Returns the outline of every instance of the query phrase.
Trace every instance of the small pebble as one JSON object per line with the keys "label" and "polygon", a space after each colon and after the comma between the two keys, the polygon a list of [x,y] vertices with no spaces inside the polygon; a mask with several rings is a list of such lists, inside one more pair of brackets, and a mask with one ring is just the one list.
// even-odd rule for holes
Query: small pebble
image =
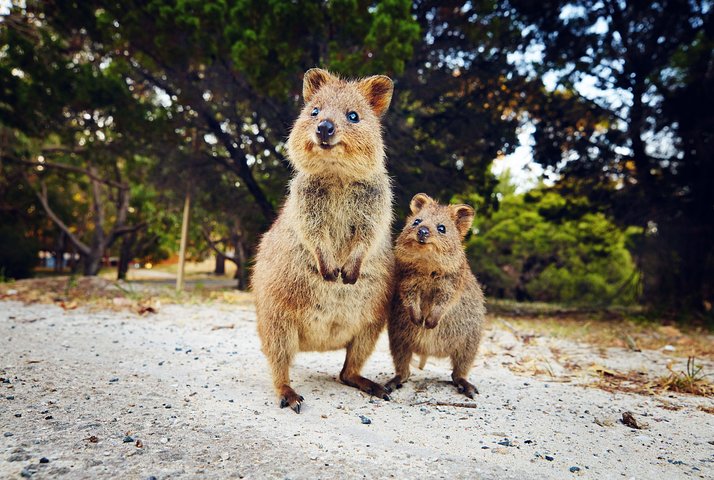
{"label": "small pebble", "polygon": [[569,468],[569,470],[571,473],[575,473],[581,470],[580,469],[580,468],[576,466],[573,466]]}
{"label": "small pebble", "polygon": [[4,432],[3,436],[5,437],[9,437],[13,436],[13,433],[11,432]]}
{"label": "small pebble", "polygon": [[168,443],[168,438],[164,437],[160,439],[160,443],[164,444]]}
{"label": "small pebble", "polygon": [[134,442],[134,440],[130,435],[129,437],[128,435],[124,437],[123,442],[124,443],[130,443]]}
{"label": "small pebble", "polygon": [[118,377],[114,377],[109,380],[109,383],[115,383],[119,381],[119,378]]}
{"label": "small pebble", "polygon": [[22,414],[21,413],[17,413],[13,415],[17,418],[21,418],[22,416]]}
{"label": "small pebble", "polygon": [[363,415],[359,415],[362,424],[371,424],[371,419]]}
{"label": "small pebble", "polygon": [[8,400],[14,400],[15,396],[14,398],[14,395],[7,395],[6,398]]}
{"label": "small pebble", "polygon": [[549,461],[553,461],[554,459],[554,457],[547,455],[546,454],[544,458]]}
{"label": "small pebble", "polygon": [[39,461],[39,463],[44,464],[46,464],[50,462],[50,460],[46,457],[42,457]]}
{"label": "small pebble", "polygon": [[500,445],[509,447],[513,446],[513,443],[507,438],[504,439],[504,440],[497,442]]}
{"label": "small pebble", "polygon": [[26,468],[22,470],[20,474],[22,478],[29,478],[34,474]]}

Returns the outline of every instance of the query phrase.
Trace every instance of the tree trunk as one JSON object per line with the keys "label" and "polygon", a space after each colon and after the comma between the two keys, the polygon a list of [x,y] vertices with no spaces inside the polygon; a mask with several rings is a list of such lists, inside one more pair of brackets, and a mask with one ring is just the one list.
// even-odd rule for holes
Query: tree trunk
{"label": "tree trunk", "polygon": [[136,242],[137,233],[135,231],[123,237],[121,246],[117,270],[117,280],[126,280],[129,266],[134,256],[134,246]]}
{"label": "tree trunk", "polygon": [[70,269],[70,273],[73,275],[77,274],[77,273],[79,269],[79,262],[80,261],[75,258],[78,252],[77,251],[76,247],[73,247],[70,253],[70,257],[68,261],[68,265]]}
{"label": "tree trunk", "polygon": [[96,276],[101,268],[102,262],[103,252],[99,251],[93,251],[88,255],[83,256],[83,276]]}
{"label": "tree trunk", "polygon": [[225,267],[226,257],[220,253],[216,252],[215,263],[214,275],[218,276],[223,275],[225,275]]}
{"label": "tree trunk", "polygon": [[187,192],[185,198],[182,223],[178,270],[176,282],[176,291],[182,291],[184,287],[185,262],[188,237],[188,228],[190,217],[190,192]]}
{"label": "tree trunk", "polygon": [[244,245],[242,239],[238,239],[235,244],[236,248],[235,256],[238,261],[236,264],[237,266],[236,274],[237,284],[237,289],[243,291],[247,290],[248,287],[247,282],[247,278],[246,257]]}
{"label": "tree trunk", "polygon": [[66,245],[67,243],[65,234],[61,229],[56,239],[55,248],[55,260],[54,271],[58,273],[63,271],[64,265],[64,254],[66,250]]}

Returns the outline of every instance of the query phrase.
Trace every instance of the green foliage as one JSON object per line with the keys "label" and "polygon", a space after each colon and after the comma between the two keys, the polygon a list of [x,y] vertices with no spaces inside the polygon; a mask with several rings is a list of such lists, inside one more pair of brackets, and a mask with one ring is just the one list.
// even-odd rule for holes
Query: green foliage
{"label": "green foliage", "polygon": [[684,0],[648,1],[563,0],[540,2],[513,0],[501,4],[513,21],[523,26],[523,49],[536,47],[543,55],[529,66],[542,78],[547,74],[556,90],[546,95],[546,100],[526,106],[535,126],[534,160],[560,173],[564,189],[577,196],[587,196],[596,208],[607,210],[621,226],[638,225],[650,231],[635,253],[643,270],[643,300],[651,306],[683,311],[711,311],[714,293],[714,195],[711,185],[714,177],[714,95],[714,76],[710,74],[714,60],[714,10],[711,3]]}
{"label": "green foliage", "polygon": [[[467,253],[478,277],[484,284],[489,295],[500,297],[574,304],[629,304],[636,300],[638,278],[633,260],[626,247],[629,234],[616,227],[603,213],[583,213],[584,198],[566,199],[554,191],[541,187],[525,194],[505,193],[498,209],[491,218],[478,218],[477,223],[478,234],[473,236],[467,244]],[[506,176],[501,182],[509,181]]]}

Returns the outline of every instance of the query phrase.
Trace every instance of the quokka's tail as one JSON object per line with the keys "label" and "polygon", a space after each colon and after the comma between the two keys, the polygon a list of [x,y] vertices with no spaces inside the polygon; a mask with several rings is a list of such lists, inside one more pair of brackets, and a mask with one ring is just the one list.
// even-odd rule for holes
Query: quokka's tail
{"label": "quokka's tail", "polygon": [[423,370],[426,364],[428,356],[426,355],[420,355],[419,365],[418,368]]}

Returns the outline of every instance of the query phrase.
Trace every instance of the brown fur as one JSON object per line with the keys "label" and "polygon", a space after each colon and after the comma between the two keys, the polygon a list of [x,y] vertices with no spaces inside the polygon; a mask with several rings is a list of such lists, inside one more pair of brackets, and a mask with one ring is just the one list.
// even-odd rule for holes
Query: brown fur
{"label": "brown fur", "polygon": [[[289,195],[275,223],[263,238],[259,247],[252,283],[256,298],[259,337],[272,370],[274,386],[283,406],[289,406],[299,413],[302,398],[290,386],[289,367],[297,351],[325,351],[346,348],[346,358],[340,377],[343,383],[387,399],[387,392],[382,386],[361,376],[360,372],[386,322],[393,285],[393,256],[390,237],[392,194],[385,166],[385,158],[379,119],[389,105],[393,84],[388,77],[377,76],[358,81],[344,81],[319,68],[305,73],[303,88],[305,105],[292,130],[287,144],[289,157],[296,172],[289,186]],[[324,120],[332,121],[336,130],[328,148],[321,147],[316,131],[318,123]],[[357,112],[361,120],[357,123],[347,122],[346,114],[351,111]],[[321,111],[315,117],[311,113],[316,106]]]}
{"label": "brown fur", "polygon": [[[388,326],[390,346],[397,374],[387,385],[388,389],[399,388],[410,375],[410,362],[414,352],[422,356],[420,369],[428,356],[451,357],[453,369],[452,379],[459,391],[472,398],[477,389],[466,380],[477,353],[482,334],[485,311],[482,291],[468,264],[461,242],[473,223],[474,211],[469,205],[440,205],[424,194],[416,194],[410,204],[412,212],[396,243],[396,290]],[[420,243],[417,231],[424,226],[430,234]],[[441,224],[447,229],[441,234],[437,228]],[[421,223],[413,225],[418,218]]]}

